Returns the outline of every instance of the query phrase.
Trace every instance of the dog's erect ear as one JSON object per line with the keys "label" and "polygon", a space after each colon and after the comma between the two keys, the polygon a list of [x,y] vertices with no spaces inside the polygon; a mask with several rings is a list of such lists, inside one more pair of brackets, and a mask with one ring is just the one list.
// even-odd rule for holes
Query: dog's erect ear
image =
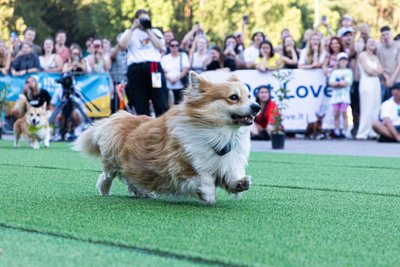
{"label": "dog's erect ear", "polygon": [[233,75],[232,74],[228,80],[230,82],[240,82],[239,78],[234,74]]}
{"label": "dog's erect ear", "polygon": [[201,90],[201,79],[202,79],[196,72],[192,71],[190,71],[189,74],[189,78],[190,84],[192,88],[197,90]]}
{"label": "dog's erect ear", "polygon": [[42,109],[46,111],[47,106],[47,102],[43,102],[45,103],[41,106]]}

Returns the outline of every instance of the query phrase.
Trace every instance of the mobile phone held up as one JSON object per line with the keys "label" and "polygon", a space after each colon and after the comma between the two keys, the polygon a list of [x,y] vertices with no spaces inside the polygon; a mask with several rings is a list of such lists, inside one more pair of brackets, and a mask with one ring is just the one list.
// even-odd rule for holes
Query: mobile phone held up
{"label": "mobile phone held up", "polygon": [[151,21],[147,19],[140,19],[139,21],[141,25],[144,29],[150,29],[152,26]]}
{"label": "mobile phone held up", "polygon": [[243,18],[243,23],[245,24],[249,24],[249,16],[248,15],[244,15]]}
{"label": "mobile phone held up", "polygon": [[325,16],[324,14],[321,18],[322,23],[323,22],[326,22],[327,20],[326,14]]}

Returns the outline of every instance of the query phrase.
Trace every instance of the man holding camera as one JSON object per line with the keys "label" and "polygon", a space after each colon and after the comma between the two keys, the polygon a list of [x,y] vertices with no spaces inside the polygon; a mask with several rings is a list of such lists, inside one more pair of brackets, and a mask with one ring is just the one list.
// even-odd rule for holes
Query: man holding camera
{"label": "man holding camera", "polygon": [[147,11],[141,9],[136,12],[134,20],[130,29],[126,30],[121,37],[119,44],[122,49],[128,49],[128,55],[127,61],[128,65],[128,87],[126,91],[130,106],[135,108],[137,114],[142,115],[150,115],[149,100],[151,100],[157,117],[161,115],[168,110],[168,93],[166,87],[166,83],[162,68],[160,63],[161,59],[161,52],[165,51],[164,39],[162,34],[159,30],[151,28],[151,24],[150,17]]}

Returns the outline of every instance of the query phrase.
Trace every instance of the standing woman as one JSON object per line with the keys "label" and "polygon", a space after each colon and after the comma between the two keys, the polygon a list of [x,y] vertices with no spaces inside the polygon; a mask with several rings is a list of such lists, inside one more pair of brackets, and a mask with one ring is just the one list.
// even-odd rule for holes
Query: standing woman
{"label": "standing woman", "polygon": [[364,140],[377,137],[377,134],[373,131],[372,122],[378,120],[379,116],[381,100],[381,90],[379,76],[383,73],[383,69],[376,54],[376,44],[374,39],[370,37],[367,39],[364,52],[360,53],[358,63],[361,75],[359,87],[360,101],[360,121],[358,131],[356,137],[358,139]]}
{"label": "standing woman", "polygon": [[282,54],[281,58],[284,64],[283,68],[290,69],[296,69],[298,66],[299,54],[297,50],[296,42],[295,41],[291,35],[287,35],[289,36],[284,37],[282,43]]}
{"label": "standing woman", "polygon": [[135,14],[134,20],[130,29],[126,30],[121,37],[120,44],[121,47],[128,50],[128,56],[127,60],[128,68],[128,82],[127,95],[130,107],[133,106],[138,114],[150,115],[149,100],[151,100],[153,104],[156,116],[160,116],[168,110],[168,93],[166,87],[166,83],[162,68],[160,63],[161,59],[161,52],[166,50],[165,47],[163,34],[159,30],[151,28],[150,16],[147,11],[140,9]]}
{"label": "standing woman", "polygon": [[189,68],[189,60],[187,54],[178,50],[180,45],[178,40],[172,39],[169,44],[170,49],[170,53],[164,56],[161,61],[162,66],[164,70],[167,81],[167,88],[173,92],[174,98],[174,105],[178,104],[182,101],[183,97],[183,92],[185,88],[186,84],[182,80],[188,72]]}
{"label": "standing woman", "polygon": [[55,48],[53,40],[50,38],[46,38],[48,39],[45,39],[42,45],[42,54],[39,58],[40,64],[44,72],[61,72],[63,67],[63,61],[61,57],[57,54],[55,52]]}
{"label": "standing woman", "polygon": [[190,65],[192,70],[199,74],[205,70],[208,57],[208,40],[203,36],[196,36],[194,43],[190,51],[189,58],[190,56]]}
{"label": "standing woman", "polygon": [[328,54],[322,66],[322,69],[324,74],[327,78],[329,81],[329,78],[332,72],[336,67],[338,63],[338,57],[339,53],[344,52],[344,48],[340,39],[340,38],[336,37],[332,37],[330,40],[328,47]]}
{"label": "standing woman", "polygon": [[320,35],[316,32],[315,31],[310,37],[305,48],[301,50],[300,57],[298,64],[300,69],[308,69],[321,68],[322,65],[326,57],[326,53],[322,45]]}

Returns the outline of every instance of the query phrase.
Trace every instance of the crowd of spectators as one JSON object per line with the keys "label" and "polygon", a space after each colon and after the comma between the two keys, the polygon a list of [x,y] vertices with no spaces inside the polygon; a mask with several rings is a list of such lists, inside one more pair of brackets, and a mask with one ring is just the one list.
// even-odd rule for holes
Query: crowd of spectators
{"label": "crowd of spectators", "polygon": [[[39,71],[58,72],[110,73],[115,88],[120,84],[127,84],[127,96],[129,100],[129,106],[139,114],[150,114],[148,104],[150,99],[155,107],[157,117],[167,110],[168,95],[156,90],[152,92],[148,87],[169,89],[173,92],[174,104],[178,104],[182,99],[182,94],[187,82],[186,77],[189,70],[193,70],[198,73],[208,70],[220,70],[255,69],[261,72],[265,72],[282,68],[293,69],[321,69],[326,77],[327,85],[331,87],[334,93],[333,102],[335,121],[334,138],[350,138],[347,128],[347,120],[340,125],[339,120],[345,120],[347,108],[351,104],[353,119],[353,128],[350,134],[355,138],[364,140],[378,137],[372,126],[379,117],[381,103],[391,98],[391,88],[399,88],[400,80],[400,47],[399,34],[394,39],[391,27],[385,26],[380,29],[380,40],[374,40],[370,34],[370,27],[366,24],[354,25],[352,17],[348,15],[342,16],[340,28],[335,33],[325,19],[314,29],[306,29],[300,43],[298,45],[288,29],[282,29],[280,43],[272,43],[267,34],[259,30],[251,34],[251,42],[249,46],[244,46],[247,40],[246,21],[243,21],[241,32],[228,33],[221,46],[213,45],[200,23],[196,23],[189,32],[185,34],[182,40],[176,39],[173,31],[169,29],[163,32],[143,25],[142,20],[151,21],[148,12],[139,9],[131,28],[118,35],[113,47],[111,40],[91,37],[86,41],[84,52],[76,42],[67,47],[67,32],[59,30],[53,38],[46,38],[41,47],[34,43],[36,33],[34,28],[28,27],[24,32],[22,41],[14,33],[7,42],[0,41],[0,70],[3,75],[9,74],[19,76]],[[263,129],[257,128],[256,135],[264,131],[271,132],[265,123],[272,120],[266,114],[261,123]],[[269,94],[262,87],[260,99],[267,98],[263,105],[269,105]],[[325,27],[328,34],[324,35],[318,28]],[[112,106],[113,112],[118,108],[115,102]],[[160,77],[153,74],[157,72],[161,72]],[[151,77],[147,78],[146,73],[152,73]],[[263,106],[263,111],[271,109]]]}

